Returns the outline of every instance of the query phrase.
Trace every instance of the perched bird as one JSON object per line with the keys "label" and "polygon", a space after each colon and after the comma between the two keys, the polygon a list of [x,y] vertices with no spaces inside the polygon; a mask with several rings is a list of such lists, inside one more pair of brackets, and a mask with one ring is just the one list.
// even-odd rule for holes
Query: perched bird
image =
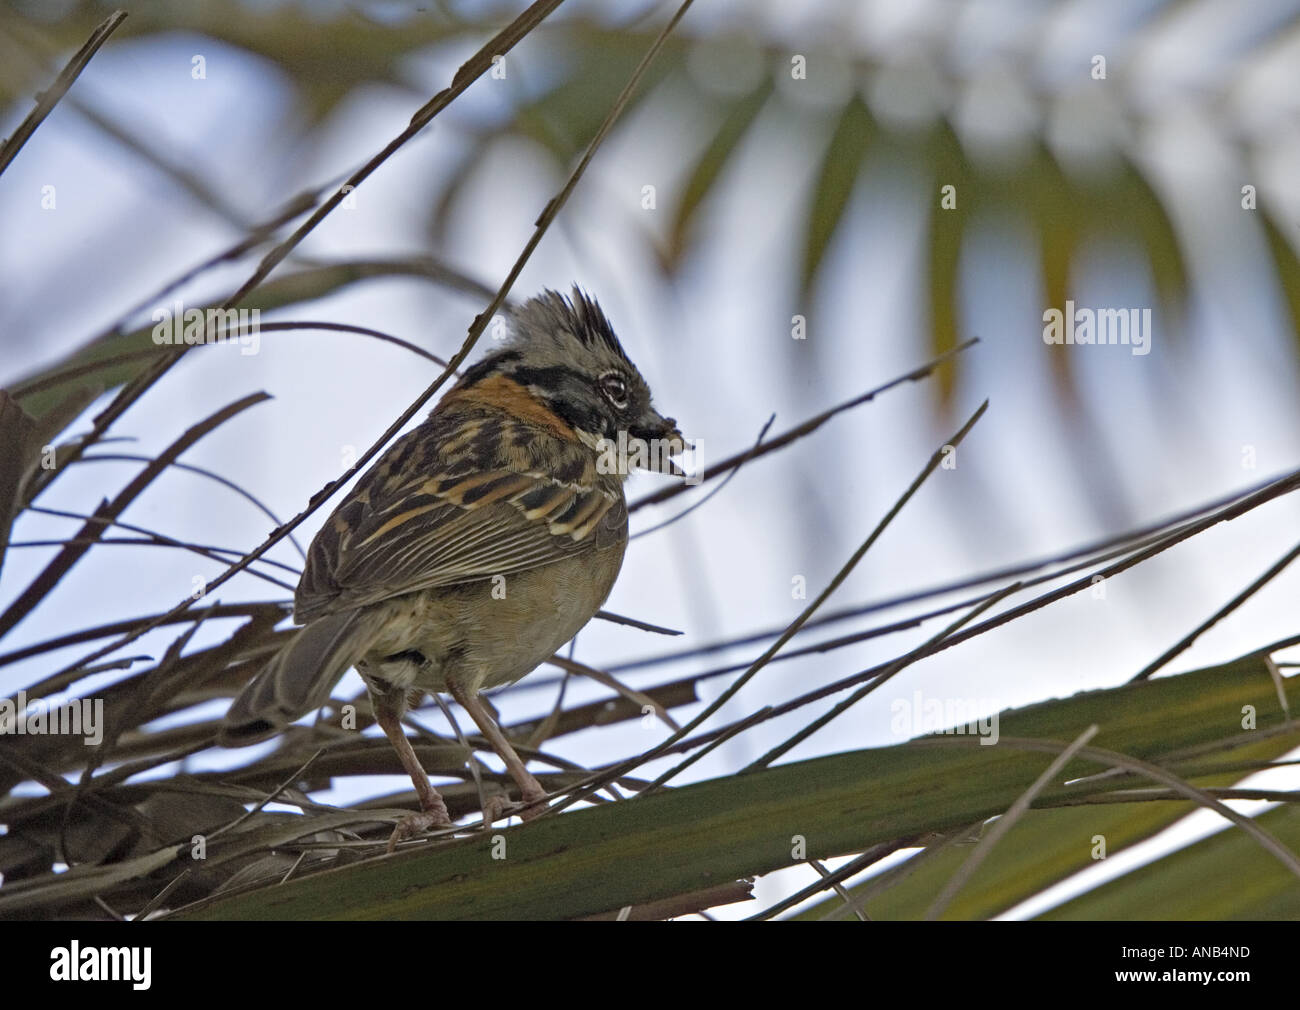
{"label": "perched bird", "polygon": [[521,793],[525,819],[544,811],[546,794],[486,711],[478,692],[515,682],[557,651],[587,623],[606,600],[621,567],[627,541],[626,468],[611,447],[650,446],[637,462],[661,460],[660,471],[680,473],[667,457],[686,448],[675,421],[654,411],[648,386],[627,356],[597,302],[575,287],[570,298],[549,290],[515,310],[510,338],[466,371],[420,426],[403,436],[366,472],[316,535],[294,598],[294,619],[304,626],[232,702],[218,737],[223,746],[243,746],[266,738],[327,701],[336,682],[354,665],[367,686],[376,717],[415,785],[422,812],[399,823],[391,841],[451,823],[444,801],[429,781],[402,727],[401,716],[427,692],[446,692],[467,712],[504,762]]}

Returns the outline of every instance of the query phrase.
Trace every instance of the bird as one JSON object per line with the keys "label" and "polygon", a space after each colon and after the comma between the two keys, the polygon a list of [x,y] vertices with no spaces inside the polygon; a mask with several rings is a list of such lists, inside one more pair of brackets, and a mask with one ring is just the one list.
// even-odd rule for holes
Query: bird
{"label": "bird", "polygon": [[567,296],[549,288],[512,311],[507,336],[462,375],[421,424],[397,440],[363,475],[315,534],[294,597],[294,621],[302,626],[232,701],[217,734],[221,746],[239,747],[265,740],[326,702],[339,679],[354,666],[365,683],[376,719],[414,785],[421,810],[399,821],[387,845],[452,823],[443,798],[432,785],[402,728],[402,716],[427,693],[447,692],[473,720],[520,789],[522,820],[535,818],[547,810],[547,795],[488,712],[480,693],[520,680],[572,639],[602,607],[619,574],[629,536],[624,484],[632,467],[681,476],[671,457],[690,448],[674,420],[655,410],[647,383],[628,356],[597,301],[576,285]]}

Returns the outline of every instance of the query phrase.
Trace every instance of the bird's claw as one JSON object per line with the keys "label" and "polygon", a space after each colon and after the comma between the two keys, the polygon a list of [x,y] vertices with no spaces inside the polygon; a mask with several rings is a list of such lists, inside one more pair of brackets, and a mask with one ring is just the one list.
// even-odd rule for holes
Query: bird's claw
{"label": "bird's claw", "polygon": [[432,829],[449,828],[452,823],[445,809],[441,810],[424,811],[408,814],[397,822],[387,844],[387,852],[392,854],[400,841],[418,836]]}

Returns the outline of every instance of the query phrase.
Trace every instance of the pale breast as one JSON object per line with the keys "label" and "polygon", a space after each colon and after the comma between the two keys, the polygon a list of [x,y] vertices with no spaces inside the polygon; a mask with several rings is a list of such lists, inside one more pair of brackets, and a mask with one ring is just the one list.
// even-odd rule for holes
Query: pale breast
{"label": "pale breast", "polygon": [[[608,596],[620,569],[626,544],[621,540],[600,549],[530,570],[387,601],[392,616],[366,658],[373,672],[402,685],[443,692],[452,677],[468,690],[479,691],[516,682],[565,645],[592,617]],[[385,663],[387,657],[418,651],[427,662],[416,665],[408,655],[398,663]]]}

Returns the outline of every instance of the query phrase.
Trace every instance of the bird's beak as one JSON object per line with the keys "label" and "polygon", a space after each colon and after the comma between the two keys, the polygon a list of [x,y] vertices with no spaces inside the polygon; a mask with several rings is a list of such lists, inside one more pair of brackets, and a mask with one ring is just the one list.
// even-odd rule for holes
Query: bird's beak
{"label": "bird's beak", "polygon": [[693,448],[684,438],[674,418],[666,418],[649,407],[635,425],[630,428],[629,433],[647,443],[650,449],[646,469],[666,475],[684,477],[688,474],[669,457],[678,455]]}

